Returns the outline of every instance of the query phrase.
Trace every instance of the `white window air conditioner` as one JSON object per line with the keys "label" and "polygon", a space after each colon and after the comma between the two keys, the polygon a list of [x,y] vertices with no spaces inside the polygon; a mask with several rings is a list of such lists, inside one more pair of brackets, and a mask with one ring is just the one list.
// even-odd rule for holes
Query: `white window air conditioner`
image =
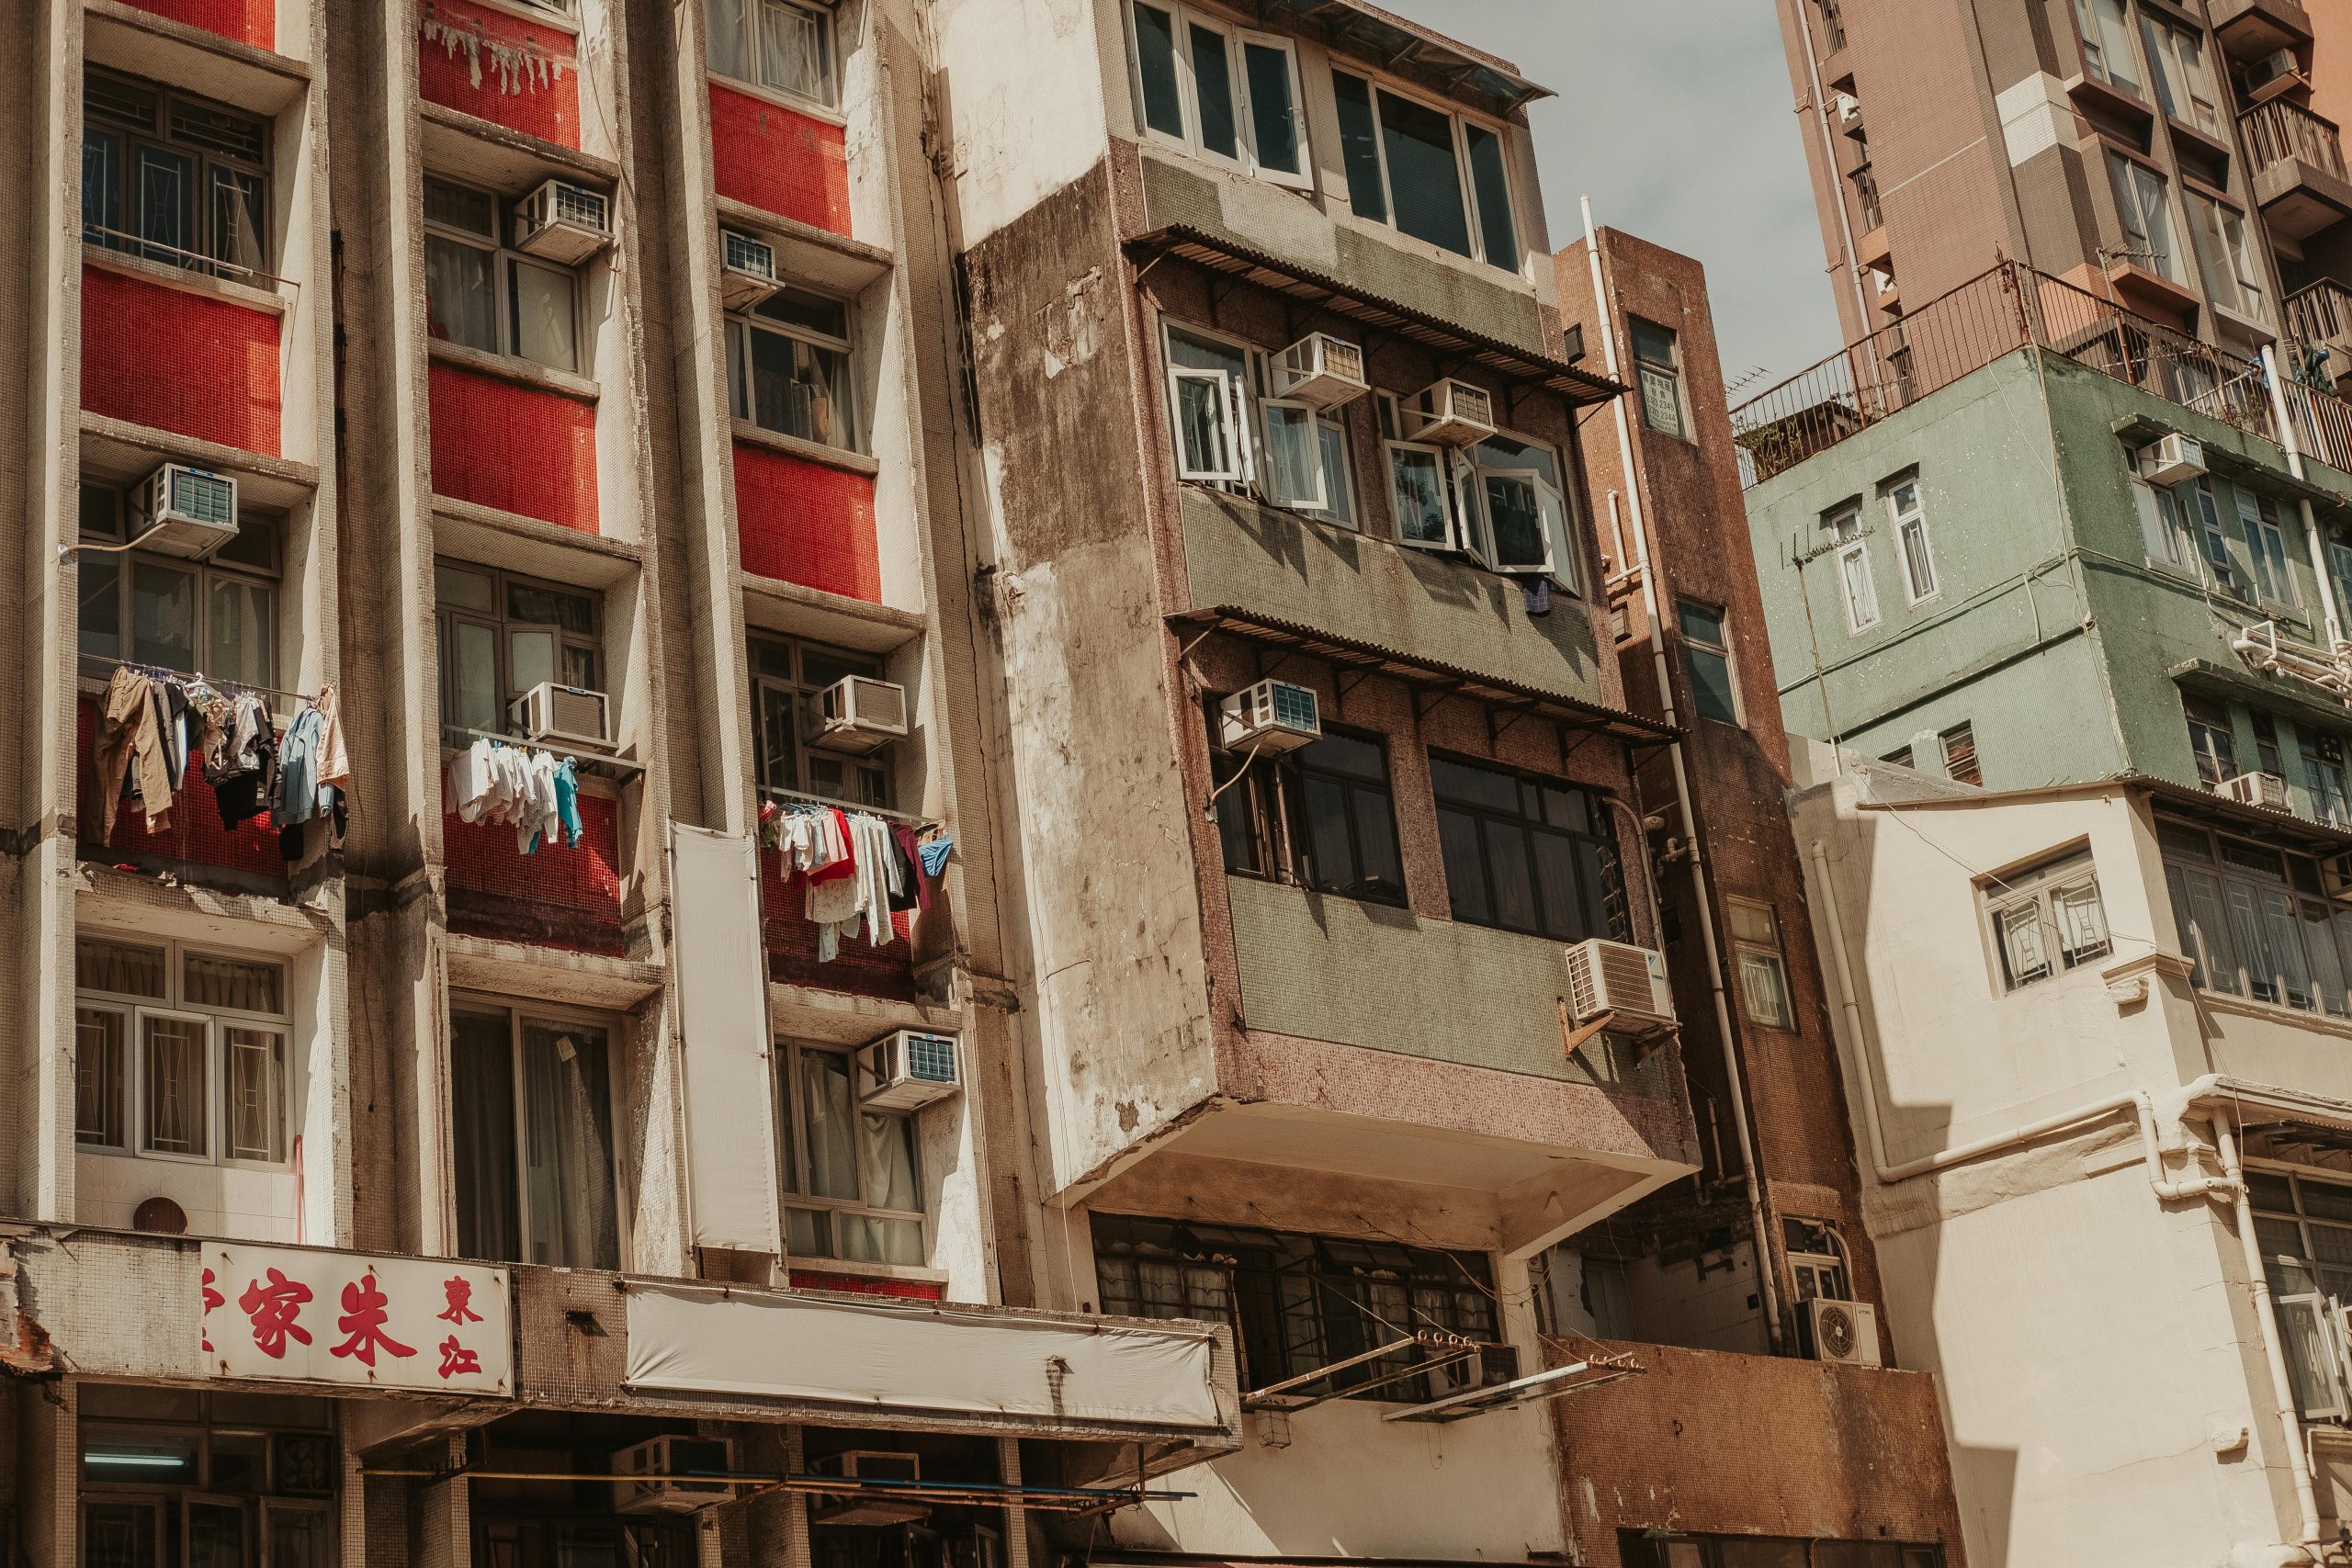
{"label": "white window air conditioner", "polygon": [[1613,1015],[1612,1027],[1630,1032],[1669,1027],[1676,1020],[1666,964],[1659,952],[1597,937],[1566,948],[1570,1007],[1579,1023],[1591,1022],[1605,1014]]}
{"label": "white window air conditioner", "polygon": [[1465,447],[1476,445],[1496,434],[1492,398],[1483,389],[1458,379],[1445,378],[1424,389],[1406,409],[1406,434],[1412,439],[1435,445]]}
{"label": "white window air conditioner", "polygon": [[161,467],[131,493],[129,539],[144,549],[178,557],[203,559],[238,536],[237,479],[175,462]]}
{"label": "white window air conditioner", "polygon": [[1802,1303],[1813,1356],[1817,1360],[1851,1365],[1876,1367],[1883,1363],[1875,1305],[1843,1300],[1816,1298]]}
{"label": "white window air conditioner", "polygon": [[2279,773],[2266,772],[2255,772],[2237,775],[2222,781],[2218,793],[2235,802],[2283,811],[2290,809],[2286,780]]}
{"label": "white window air conditioner", "polygon": [[1219,740],[1226,750],[1282,753],[1307,745],[1321,738],[1318,700],[1312,689],[1269,678],[1224,698],[1220,707]]}
{"label": "white window air conditioner", "polygon": [[721,230],[723,258],[721,287],[723,303],[728,310],[746,310],[771,297],[781,287],[772,244],[735,230]]}
{"label": "white window air conditioner", "polygon": [[[927,1503],[905,1494],[845,1486],[840,1494],[820,1494],[812,1511],[812,1521],[835,1526],[892,1526],[918,1521],[928,1517],[931,1510]],[[886,1450],[852,1450],[814,1459],[808,1466],[812,1472],[858,1483],[919,1483],[922,1478],[919,1454]]]}
{"label": "white window air conditioner", "polygon": [[1841,125],[1849,125],[1861,114],[1861,107],[1856,96],[1841,92],[1835,95],[1834,103]]}
{"label": "white window air conditioner", "polygon": [[1276,395],[1328,410],[1345,404],[1369,390],[1362,348],[1329,333],[1315,333],[1284,350],[1275,363]]}
{"label": "white window air conditioner", "polygon": [[524,253],[566,265],[575,265],[611,243],[610,199],[602,193],[565,180],[549,179],[515,205],[514,245]]}
{"label": "white window air conditioner", "polygon": [[811,718],[806,744],[820,750],[841,754],[869,755],[909,733],[905,688],[894,683],[862,676],[849,676],[820,693]]}
{"label": "white window air conditioner", "polygon": [[2178,434],[2170,434],[2139,450],[2140,476],[2151,485],[2167,487],[2199,477],[2208,471],[2203,446],[2198,441]]}
{"label": "white window air conditioner", "polygon": [[614,1506],[621,1513],[692,1512],[733,1499],[736,1483],[722,1478],[732,1472],[732,1450],[730,1441],[665,1434],[618,1451],[612,1456]]}
{"label": "white window air conditioner", "polygon": [[959,1042],[951,1035],[901,1029],[861,1049],[856,1055],[856,1084],[860,1105],[872,1110],[915,1111],[954,1095],[960,1086]]}
{"label": "white window air conditioner", "polygon": [[509,717],[517,733],[532,742],[566,741],[594,747],[606,746],[610,739],[609,699],[605,694],[552,682],[541,682],[513,701]]}

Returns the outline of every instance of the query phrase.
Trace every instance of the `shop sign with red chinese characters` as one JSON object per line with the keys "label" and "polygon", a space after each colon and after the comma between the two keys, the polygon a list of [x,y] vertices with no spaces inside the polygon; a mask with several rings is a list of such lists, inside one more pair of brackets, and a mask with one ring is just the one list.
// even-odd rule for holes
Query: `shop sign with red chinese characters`
{"label": "shop sign with red chinese characters", "polygon": [[508,1273],[503,1269],[424,1258],[379,1258],[351,1253],[213,1243],[204,1248],[200,1288],[204,1362],[213,1376],[314,1382],[455,1393],[503,1395],[512,1392],[512,1334]]}

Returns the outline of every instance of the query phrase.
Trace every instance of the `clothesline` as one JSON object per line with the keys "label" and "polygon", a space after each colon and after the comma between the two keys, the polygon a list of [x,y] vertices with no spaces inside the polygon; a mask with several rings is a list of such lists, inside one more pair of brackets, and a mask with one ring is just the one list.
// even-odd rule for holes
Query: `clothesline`
{"label": "clothesline", "polygon": [[229,678],[206,675],[200,671],[182,671],[164,666],[84,652],[77,655],[78,659],[102,667],[128,669],[153,679],[164,679],[184,682],[196,682],[224,689],[245,691],[289,699],[300,703],[316,705],[318,698],[314,695]]}
{"label": "clothesline", "polygon": [[873,806],[774,786],[763,786],[759,791],[763,797],[783,803],[797,803],[865,814],[921,829],[935,829],[943,826],[935,820],[910,814],[898,812]]}
{"label": "clothesline", "polygon": [[573,755],[582,761],[630,772],[644,772],[644,764],[605,752],[571,745],[536,741],[508,733],[448,724],[441,727],[445,737],[462,736],[471,739],[487,739],[514,747]]}

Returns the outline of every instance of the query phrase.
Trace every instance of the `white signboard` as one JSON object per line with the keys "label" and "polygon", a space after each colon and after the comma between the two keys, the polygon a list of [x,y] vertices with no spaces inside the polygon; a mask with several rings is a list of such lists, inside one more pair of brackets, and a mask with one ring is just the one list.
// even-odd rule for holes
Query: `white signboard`
{"label": "white signboard", "polygon": [[215,1243],[202,1249],[201,1316],[205,1366],[216,1377],[302,1381],[452,1393],[506,1394],[513,1389],[513,1345],[508,1273],[503,1269],[426,1258],[381,1258],[341,1252]]}

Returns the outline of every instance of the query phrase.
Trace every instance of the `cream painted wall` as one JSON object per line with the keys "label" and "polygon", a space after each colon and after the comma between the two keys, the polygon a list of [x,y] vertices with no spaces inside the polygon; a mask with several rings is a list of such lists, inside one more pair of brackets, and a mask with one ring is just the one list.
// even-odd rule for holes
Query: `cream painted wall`
{"label": "cream painted wall", "polygon": [[1116,0],[1082,5],[1046,0],[944,0],[932,8],[940,105],[951,127],[960,243],[973,246],[1093,167],[1108,152],[1107,98],[1114,98],[1123,123],[1126,114],[1125,45]]}

